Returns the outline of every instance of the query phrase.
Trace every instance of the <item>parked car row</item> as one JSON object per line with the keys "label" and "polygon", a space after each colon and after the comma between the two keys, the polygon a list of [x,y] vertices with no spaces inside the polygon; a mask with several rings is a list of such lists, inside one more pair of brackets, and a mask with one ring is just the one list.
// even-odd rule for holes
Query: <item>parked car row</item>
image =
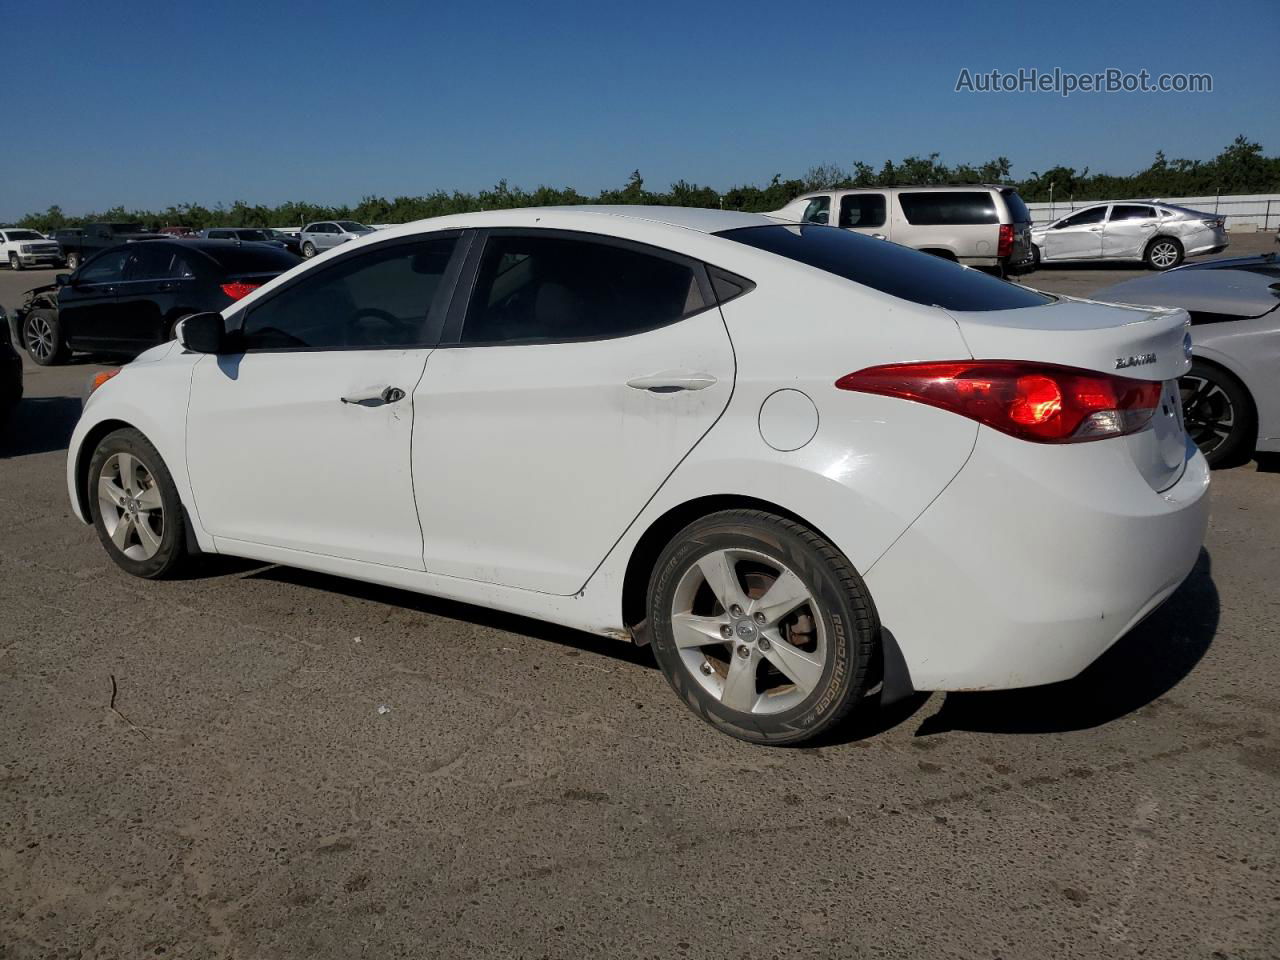
{"label": "parked car row", "polygon": [[1014,188],[997,185],[865,188],[819,191],[805,194],[772,214],[795,222],[826,224],[898,243],[968,265],[991,268],[999,272],[1034,270],[1041,262],[1120,261],[1143,262],[1153,270],[1168,270],[1180,265],[1185,257],[1222,252],[1229,243],[1223,217],[1153,201],[1115,201],[1088,207],[1046,224],[1033,225],[1029,210]]}

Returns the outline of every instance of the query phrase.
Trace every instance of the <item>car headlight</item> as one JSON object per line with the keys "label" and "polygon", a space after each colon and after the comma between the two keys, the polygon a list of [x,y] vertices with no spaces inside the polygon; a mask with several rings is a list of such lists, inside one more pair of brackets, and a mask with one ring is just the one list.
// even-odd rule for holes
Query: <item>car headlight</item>
{"label": "car headlight", "polygon": [[20,244],[19,248],[22,253],[30,253],[32,248],[30,244]]}

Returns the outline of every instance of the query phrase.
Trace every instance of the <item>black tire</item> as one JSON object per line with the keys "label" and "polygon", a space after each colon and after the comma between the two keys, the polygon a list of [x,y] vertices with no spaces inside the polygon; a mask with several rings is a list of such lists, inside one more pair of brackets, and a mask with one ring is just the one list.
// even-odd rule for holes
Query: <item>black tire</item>
{"label": "black tire", "polygon": [[71,252],[65,255],[65,265],[68,270],[74,271],[78,269],[81,263],[82,259],[80,254],[76,252]]}
{"label": "black tire", "polygon": [[1144,260],[1148,268],[1159,271],[1172,269],[1180,265],[1184,258],[1184,251],[1182,245],[1177,239],[1170,237],[1156,237],[1150,241],[1144,254]]}
{"label": "black tire", "polygon": [[[685,527],[669,543],[656,562],[648,588],[648,606],[655,655],[670,685],[691,710],[719,730],[747,742],[793,746],[829,731],[846,717],[863,696],[879,641],[879,619],[861,577],[834,546],[805,525],[763,511],[740,509],[711,514]],[[768,567],[793,572],[817,606],[802,605],[788,617],[807,624],[815,653],[824,654],[812,688],[806,693],[768,659],[780,652],[775,641],[780,635],[792,640],[807,635],[781,623],[772,647],[756,637],[759,653],[751,652],[751,697],[761,703],[777,694],[786,708],[764,713],[729,708],[706,686],[719,684],[724,695],[734,658],[745,649],[732,627],[729,641],[710,640],[706,646],[678,648],[673,627],[673,605],[703,558],[724,550],[745,552],[745,560],[730,565],[748,599],[768,591]],[[709,590],[709,581],[697,588],[698,604],[729,614]],[[685,654],[704,659],[695,671]],[[734,623],[738,629],[752,617],[747,613]],[[757,576],[766,578],[764,587],[751,584]],[[744,566],[756,566],[757,572],[744,571]]]}
{"label": "black tire", "polygon": [[302,245],[301,251],[303,257],[309,259],[315,256],[317,251],[313,244],[310,241]]}
{"label": "black tire", "polygon": [[22,329],[23,345],[34,362],[43,366],[50,366],[65,363],[70,354],[61,327],[57,310],[42,307],[32,309],[24,319]]}
{"label": "black tire", "polygon": [[1187,432],[1213,468],[1230,466],[1245,462],[1255,451],[1257,432],[1256,408],[1247,390],[1235,376],[1219,366],[1202,360],[1193,360],[1191,371],[1180,380],[1184,420]]}
{"label": "black tire", "polygon": [[[104,547],[115,563],[131,575],[148,579],[162,578],[177,570],[187,557],[185,521],[181,503],[171,475],[156,449],[143,434],[132,428],[124,428],[110,433],[100,441],[92,456],[87,477],[87,494],[93,524]],[[111,468],[111,461],[119,454],[126,454],[137,461],[152,480],[151,487],[158,489],[162,512],[157,525],[154,515],[147,524],[154,535],[158,527],[158,546],[153,555],[134,557],[128,555],[112,540],[112,530],[99,494],[99,484],[104,474],[118,476]],[[145,554],[146,546],[136,530],[125,540],[128,550],[139,545]],[[143,489],[150,489],[143,476]]]}
{"label": "black tire", "polygon": [[9,266],[11,270],[20,271],[24,269],[23,265],[20,258],[17,253],[11,252],[9,255]]}
{"label": "black tire", "polygon": [[1032,243],[1030,259],[1031,269],[1036,270],[1040,268],[1041,262],[1041,253],[1039,247]]}

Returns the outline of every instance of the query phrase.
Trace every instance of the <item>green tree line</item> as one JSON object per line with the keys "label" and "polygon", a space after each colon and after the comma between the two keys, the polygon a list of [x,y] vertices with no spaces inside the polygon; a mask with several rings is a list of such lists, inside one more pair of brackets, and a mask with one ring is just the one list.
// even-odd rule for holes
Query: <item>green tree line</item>
{"label": "green tree line", "polygon": [[1280,157],[1265,157],[1261,145],[1241,135],[1211,160],[1168,159],[1159,151],[1148,168],[1127,176],[1104,174],[1059,165],[1019,180],[1011,177],[1011,162],[1002,156],[981,164],[945,165],[938,154],[905,157],[899,164],[888,160],[878,169],[859,160],[846,167],[834,162],[811,167],[802,178],[784,180],[776,174],[768,184],[735,186],[724,191],[680,180],[664,191],[650,191],[637,169],[622,187],[587,196],[573,188],[539,187],[531,191],[503,182],[477,193],[436,191],[422,196],[366,196],[356,205],[326,206],[294,201],[272,206],[237,201],[229,205],[177,204],[161,210],[128,210],[121,206],[71,217],[58,206],[22,217],[18,225],[46,231],[93,221],[140,222],[150,227],[177,225],[200,229],[212,226],[296,226],[321,219],[352,219],[367,223],[395,223],[479,210],[586,203],[692,206],[754,212],[775,210],[803,192],[824,188],[979,182],[1013,185],[1027,202],[1049,200],[1051,184],[1054,198],[1060,202],[1127,197],[1161,197],[1280,192]]}

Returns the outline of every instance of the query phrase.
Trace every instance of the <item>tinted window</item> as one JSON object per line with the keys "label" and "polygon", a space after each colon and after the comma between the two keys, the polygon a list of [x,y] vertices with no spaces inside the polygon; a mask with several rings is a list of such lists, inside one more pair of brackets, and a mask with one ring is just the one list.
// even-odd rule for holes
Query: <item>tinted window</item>
{"label": "tinted window", "polygon": [[964,266],[892,243],[833,228],[811,225],[746,227],[723,232],[718,235],[831,273],[904,300],[960,311],[987,311],[1037,306],[1052,302],[1050,298]]}
{"label": "tinted window", "polygon": [[801,217],[801,222],[827,224],[829,219],[830,203],[830,196],[820,196],[810,200]]}
{"label": "tinted window", "polygon": [[1011,222],[1016,223],[1030,223],[1032,219],[1031,214],[1025,203],[1016,190],[1001,190],[1001,195],[1004,200],[1009,211]]}
{"label": "tinted window", "polygon": [[167,245],[137,244],[130,252],[126,268],[126,280],[142,280],[175,278],[183,275],[183,265],[176,253]]}
{"label": "tinted window", "polygon": [[79,271],[78,278],[79,282],[88,284],[117,282],[122,279],[125,264],[129,250],[121,249],[106,252],[90,261]]}
{"label": "tinted window", "polygon": [[237,246],[214,247],[210,245],[201,247],[201,252],[214,260],[226,274],[273,273],[282,273],[301,262],[300,258],[284,249],[276,247]]}
{"label": "tinted window", "polygon": [[1081,211],[1070,216],[1059,223],[1055,228],[1059,228],[1101,223],[1106,215],[1107,206],[1099,206]]}
{"label": "tinted window", "polygon": [[623,336],[674,321],[704,308],[693,267],[631,249],[592,241],[558,237],[497,235],[487,241],[461,339],[471,343],[578,339]]}
{"label": "tinted window", "polygon": [[225,230],[210,230],[208,233],[208,237],[212,239],[230,239],[232,236],[232,232]]}
{"label": "tinted window", "polygon": [[372,229],[360,223],[352,221],[339,221],[337,225],[347,232],[372,232]]}
{"label": "tinted window", "polygon": [[844,227],[879,227],[884,225],[886,217],[886,200],[883,194],[857,194],[842,196],[840,203],[840,213],[839,226]]}
{"label": "tinted window", "polygon": [[1111,208],[1110,221],[1151,219],[1155,217],[1154,209],[1148,206],[1128,205],[1115,205]]}
{"label": "tinted window", "polygon": [[142,224],[138,223],[113,223],[108,225],[112,231],[119,233],[141,233],[146,232]]}
{"label": "tinted window", "polygon": [[243,229],[235,232],[235,236],[242,241],[255,242],[259,242],[271,239],[266,232],[261,230],[251,230]]}
{"label": "tinted window", "polygon": [[928,191],[911,193],[905,192],[898,194],[899,203],[908,222],[914,225],[961,225],[994,224],[999,222],[994,199],[989,191],[955,192]]}
{"label": "tinted window", "polygon": [[386,245],[341,260],[310,275],[251,309],[243,327],[246,349],[400,347],[431,345],[437,341],[441,281],[456,243],[452,237]]}

